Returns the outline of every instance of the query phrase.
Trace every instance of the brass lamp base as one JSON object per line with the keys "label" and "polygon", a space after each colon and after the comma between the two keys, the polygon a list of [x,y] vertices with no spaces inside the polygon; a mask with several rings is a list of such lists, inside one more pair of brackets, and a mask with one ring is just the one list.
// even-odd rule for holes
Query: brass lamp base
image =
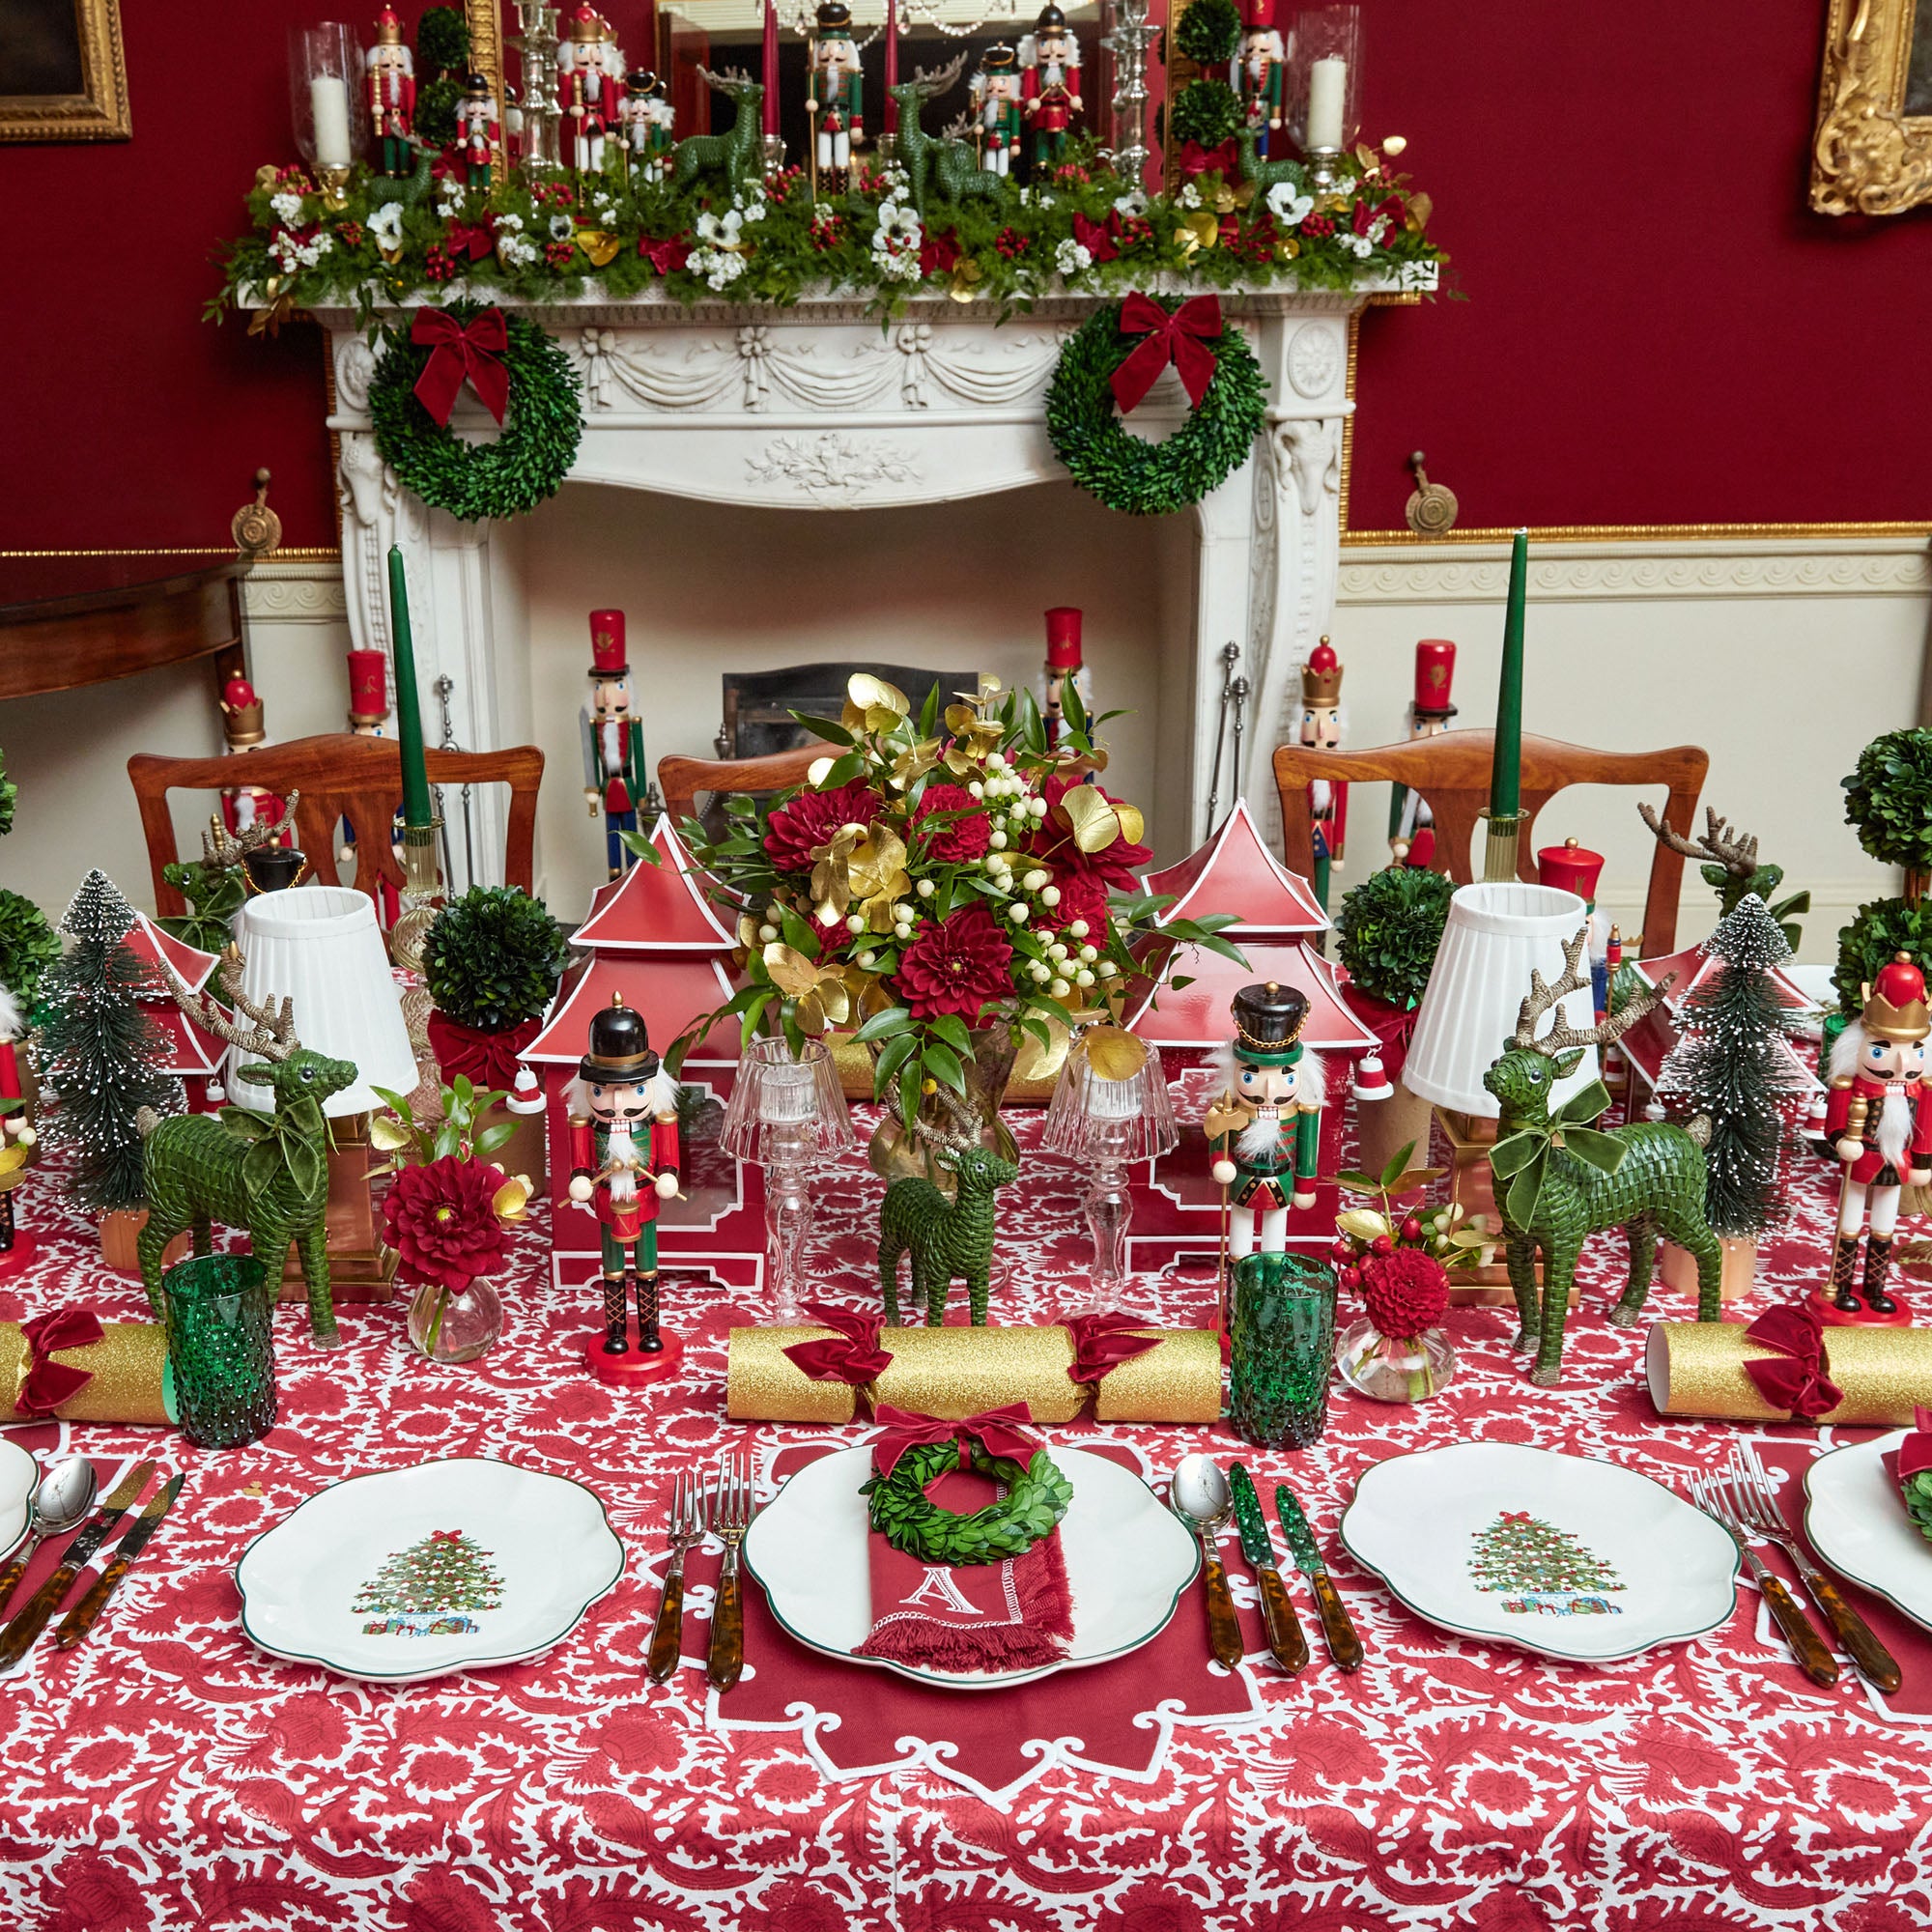
{"label": "brass lamp base", "polygon": [[[328,1195],[326,1215],[326,1236],[333,1299],[338,1303],[392,1301],[395,1297],[396,1252],[382,1240],[371,1190],[372,1149],[368,1137],[369,1116],[355,1115],[330,1122],[334,1144],[327,1155]],[[285,1301],[306,1299],[306,1285],[296,1250],[292,1244],[283,1269],[280,1298]]]}

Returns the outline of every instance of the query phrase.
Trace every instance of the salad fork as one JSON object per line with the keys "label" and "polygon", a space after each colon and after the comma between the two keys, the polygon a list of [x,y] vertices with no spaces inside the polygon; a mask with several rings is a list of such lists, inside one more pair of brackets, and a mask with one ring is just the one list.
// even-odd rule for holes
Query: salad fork
{"label": "salad fork", "polygon": [[668,1533],[670,1555],[648,1655],[647,1672],[654,1683],[664,1683],[675,1672],[681,1658],[683,1572],[686,1550],[705,1535],[704,1499],[699,1482],[693,1472],[685,1471],[675,1478]]}
{"label": "salad fork", "polygon": [[1798,1662],[1811,1681],[1825,1689],[1836,1684],[1839,1666],[1784,1584],[1765,1564],[1750,1546],[1751,1531],[1747,1531],[1717,1479],[1694,1474],[1689,1479],[1692,1495],[1699,1508],[1728,1531],[1747,1564]]}
{"label": "salad fork", "polygon": [[743,1663],[743,1611],[738,1551],[754,1514],[749,1458],[732,1454],[720,1456],[709,1510],[709,1528],[724,1544],[724,1551],[714,1606],[707,1662],[707,1679],[720,1692],[729,1690],[739,1679]]}

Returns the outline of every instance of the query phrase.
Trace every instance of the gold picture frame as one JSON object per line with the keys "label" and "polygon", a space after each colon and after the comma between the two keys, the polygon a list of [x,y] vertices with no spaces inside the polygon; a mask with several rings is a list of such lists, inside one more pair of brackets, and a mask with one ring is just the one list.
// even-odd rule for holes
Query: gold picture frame
{"label": "gold picture frame", "polygon": [[[1932,0],[1830,0],[1809,188],[1810,209],[1824,214],[1893,215],[1932,199]],[[1914,41],[1923,43],[1915,72]]]}
{"label": "gold picture frame", "polygon": [[[78,79],[78,87],[61,91],[0,93],[0,143],[59,143],[129,140],[132,130],[118,0],[5,0],[0,6],[0,31],[18,52],[37,32],[52,49],[52,66],[67,69]],[[71,15],[72,42],[66,40]]]}

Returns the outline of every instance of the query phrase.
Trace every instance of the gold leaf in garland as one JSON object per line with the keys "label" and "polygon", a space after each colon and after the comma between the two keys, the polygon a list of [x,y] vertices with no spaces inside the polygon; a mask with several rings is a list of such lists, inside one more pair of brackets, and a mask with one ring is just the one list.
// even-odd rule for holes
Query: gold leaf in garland
{"label": "gold leaf in garland", "polygon": [[1121,838],[1138,844],[1145,829],[1143,814],[1133,806],[1111,802],[1094,786],[1075,786],[1068,789],[1056,810],[1056,819],[1063,816],[1073,832],[1075,844],[1083,853],[1094,854],[1104,850]]}
{"label": "gold leaf in garland", "polygon": [[910,714],[910,702],[904,694],[889,682],[866,672],[858,672],[849,679],[840,723],[849,730],[871,733],[890,732]]}
{"label": "gold leaf in garland", "polygon": [[922,742],[899,754],[894,761],[890,781],[896,790],[907,791],[922,777],[941,761],[943,740],[936,737]]}
{"label": "gold leaf in garland", "polygon": [[1410,196],[1406,205],[1405,225],[1408,232],[1418,235],[1423,233],[1433,213],[1433,198],[1425,192]]}
{"label": "gold leaf in garland", "polygon": [[850,1021],[854,1003],[844,968],[810,960],[794,949],[779,941],[766,946],[762,957],[769,976],[781,992],[795,1001],[795,1016],[802,1031],[814,1036]]}
{"label": "gold leaf in garland", "polygon": [[595,268],[607,267],[617,255],[621,245],[619,238],[606,231],[593,229],[580,229],[576,235],[576,242]]}
{"label": "gold leaf in garland", "polygon": [[969,258],[959,261],[953,269],[948,292],[951,298],[956,302],[967,303],[975,299],[978,286],[982,279],[982,272],[978,264]]}
{"label": "gold leaf in garland", "polygon": [[1364,1208],[1353,1208],[1336,1215],[1336,1225],[1340,1231],[1367,1242],[1391,1235],[1392,1231],[1387,1219],[1378,1211]]}
{"label": "gold leaf in garland", "polygon": [[1277,259],[1284,263],[1293,260],[1300,252],[1301,245],[1298,238],[1290,237],[1277,240],[1276,250]]}
{"label": "gold leaf in garland", "polygon": [[1197,250],[1216,246],[1219,235],[1219,218],[1212,211],[1204,209],[1182,214],[1177,236],[1189,257]]}

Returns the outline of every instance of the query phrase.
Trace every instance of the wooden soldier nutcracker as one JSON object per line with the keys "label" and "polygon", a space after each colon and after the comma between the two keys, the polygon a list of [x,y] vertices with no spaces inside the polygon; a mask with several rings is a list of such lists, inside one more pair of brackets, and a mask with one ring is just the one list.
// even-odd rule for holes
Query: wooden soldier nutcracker
{"label": "wooden soldier nutcracker", "polygon": [[982,171],[1010,177],[1013,160],[1021,146],[1022,117],[1019,75],[1014,48],[998,43],[984,52],[970,86],[971,106]]}
{"label": "wooden soldier nutcracker", "polygon": [[852,30],[851,13],[844,0],[820,0],[809,38],[807,114],[813,132],[817,186],[842,192],[848,179],[852,152],[863,140],[863,71]]}
{"label": "wooden soldier nutcracker", "polygon": [[1284,146],[1282,131],[1286,63],[1283,37],[1274,23],[1275,0],[1245,0],[1243,11],[1244,33],[1237,60],[1239,92],[1244,104],[1246,124],[1254,135],[1257,156],[1267,157]]}
{"label": "wooden soldier nutcracker", "polygon": [[[383,738],[388,715],[385,662],[381,650],[352,649],[347,653],[350,689],[349,726],[352,736]],[[399,890],[386,878],[378,878],[376,894],[380,924],[386,930],[393,925],[400,913]],[[339,823],[337,838],[337,865],[346,865],[355,857],[356,841],[353,824],[346,816]],[[400,867],[403,817],[399,810],[393,817],[391,850]]]}
{"label": "wooden soldier nutcracker", "polygon": [[608,877],[617,879],[636,860],[623,843],[622,833],[637,831],[639,809],[649,797],[641,728],[632,715],[625,636],[625,615],[621,611],[606,610],[590,612],[593,658],[590,699],[581,712],[586,808],[593,819],[602,809],[606,820]]}
{"label": "wooden soldier nutcracker", "polygon": [[[1923,974],[1903,951],[1864,988],[1862,1016],[1846,1027],[1832,1049],[1826,1133],[1845,1169],[1828,1301],[1821,1292],[1812,1297],[1827,1322],[1906,1325],[1911,1315],[1886,1291],[1902,1186],[1932,1184],[1932,1090],[1923,1079],[1925,1038],[1932,1031]],[[1868,1230],[1861,1296],[1855,1281],[1861,1230]]]}
{"label": "wooden soldier nutcracker", "polygon": [[[586,1355],[593,1373],[611,1381],[645,1380],[670,1373],[682,1350],[660,1332],[656,1222],[660,1202],[677,1194],[680,1163],[675,1084],[650,1047],[645,1022],[618,997],[592,1018],[579,1077],[566,1092],[572,1179],[568,1190],[572,1201],[593,1207],[601,1228],[604,1333],[591,1339]],[[635,1291],[640,1361],[629,1362],[629,1300]]]}
{"label": "wooden soldier nutcracker", "polygon": [[[1446,732],[1457,709],[1451,701],[1456,651],[1453,640],[1422,639],[1415,646],[1414,685],[1408,734],[1411,742]],[[1413,869],[1428,869],[1433,864],[1435,852],[1433,811],[1421,795],[1401,784],[1392,786],[1388,840],[1394,860]]]}
{"label": "wooden soldier nutcracker", "polygon": [[376,43],[365,52],[364,72],[372,129],[378,145],[378,171],[393,178],[407,178],[414,169],[412,128],[416,90],[411,50],[404,41],[401,22],[392,8],[384,6],[378,21]]}
{"label": "wooden soldier nutcracker", "polygon": [[1587,954],[1591,964],[1594,1007],[1598,1017],[1605,1015],[1607,977],[1608,922],[1597,911],[1596,896],[1605,857],[1581,846],[1574,837],[1561,845],[1543,848],[1536,854],[1539,884],[1571,893],[1586,902]]}
{"label": "wooden soldier nutcracker", "polygon": [[492,162],[501,138],[497,105],[490,91],[488,77],[478,72],[468,75],[465,99],[456,105],[456,116],[459,137],[466,163],[468,184],[472,187],[489,185]]}
{"label": "wooden soldier nutcracker", "polygon": [[1018,56],[1022,71],[1021,87],[1022,111],[1033,135],[1032,167],[1037,172],[1063,159],[1074,115],[1081,111],[1079,47],[1060,6],[1049,3],[1039,12],[1033,34],[1023,40]]}
{"label": "wooden soldier nutcracker", "polygon": [[1070,679],[1084,707],[1091,707],[1091,684],[1083,657],[1082,635],[1083,611],[1075,607],[1054,607],[1045,611],[1046,653],[1040,697],[1048,749],[1056,749],[1061,737],[1064,715],[1064,690]]}
{"label": "wooden soldier nutcracker", "polygon": [[1288,1208],[1315,1206],[1321,1110],[1325,1099],[1324,1072],[1318,1055],[1298,1042],[1309,1010],[1306,996],[1296,988],[1271,981],[1243,988],[1231,1002],[1236,1038],[1217,1053],[1217,1065],[1229,1084],[1203,1122],[1209,1141],[1218,1144],[1210,1175],[1216,1183],[1232,1190],[1231,1253],[1236,1261],[1253,1253],[1285,1254]]}
{"label": "wooden soldier nutcracker", "polygon": [[[1341,746],[1340,698],[1344,668],[1326,636],[1321,637],[1303,668],[1303,696],[1298,742],[1306,748],[1333,751]],[[1320,779],[1311,781],[1307,788],[1313,830],[1315,893],[1321,905],[1327,910],[1332,865],[1344,858],[1348,798],[1348,784]]]}
{"label": "wooden soldier nutcracker", "polygon": [[[265,726],[265,707],[247,679],[237,675],[225,684],[218,705],[222,715],[226,755],[240,756],[269,742]],[[260,785],[238,783],[220,792],[220,813],[230,835],[238,836],[259,824],[276,829],[267,842],[289,844],[290,835],[284,824],[285,801]]]}
{"label": "wooden soldier nutcracker", "polygon": [[616,121],[615,83],[605,68],[604,47],[607,27],[591,6],[581,3],[573,16],[570,39],[558,47],[558,99],[573,165],[579,176],[603,170],[606,136]]}
{"label": "wooden soldier nutcracker", "polygon": [[620,106],[627,164],[634,178],[654,184],[663,182],[673,143],[673,115],[662,82],[652,71],[637,68],[626,74],[624,98]]}
{"label": "wooden soldier nutcracker", "polygon": [[25,1020],[11,990],[0,984],[0,1280],[22,1271],[31,1257],[33,1243],[16,1230],[13,1194],[22,1179],[37,1137],[25,1111],[15,1041],[25,1033]]}

